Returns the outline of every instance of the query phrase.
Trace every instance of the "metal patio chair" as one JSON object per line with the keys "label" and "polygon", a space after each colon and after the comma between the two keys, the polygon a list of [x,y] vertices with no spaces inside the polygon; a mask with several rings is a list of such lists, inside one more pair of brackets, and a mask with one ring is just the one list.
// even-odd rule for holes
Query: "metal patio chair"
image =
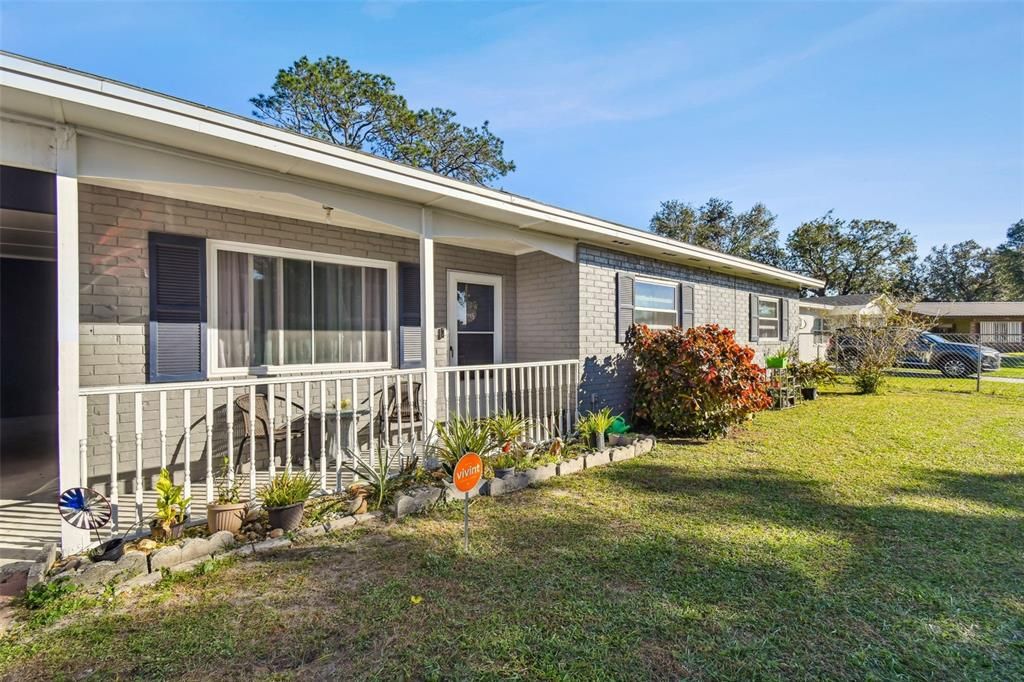
{"label": "metal patio chair", "polygon": [[[267,449],[269,454],[269,442],[272,437],[277,452],[276,444],[288,441],[289,431],[287,420],[281,418],[286,414],[287,400],[280,396],[275,396],[275,407],[280,404],[280,408],[275,409],[275,419],[278,423],[272,424],[269,415],[269,403],[266,394],[257,393],[255,397],[255,420],[250,419],[250,395],[244,394],[235,399],[235,406],[240,412],[244,427],[236,458],[236,467],[241,464],[245,444],[252,438],[267,440]],[[291,439],[302,438],[304,433],[304,419],[305,409],[300,403],[292,402],[293,411],[290,432]]]}

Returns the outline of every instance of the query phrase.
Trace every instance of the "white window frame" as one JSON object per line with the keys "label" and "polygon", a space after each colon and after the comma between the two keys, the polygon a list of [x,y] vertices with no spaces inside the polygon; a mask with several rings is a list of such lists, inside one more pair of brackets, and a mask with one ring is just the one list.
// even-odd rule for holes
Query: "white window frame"
{"label": "white window frame", "polygon": [[635,283],[645,283],[668,287],[673,290],[673,300],[675,319],[675,323],[671,325],[659,325],[647,324],[649,328],[654,330],[669,329],[679,325],[681,316],[680,282],[672,280],[643,275],[634,275],[634,317],[636,311],[660,312],[663,313],[668,311],[662,308],[649,308],[636,305]]}
{"label": "white window frame", "polygon": [[457,283],[463,283],[489,285],[494,287],[495,292],[493,364],[497,365],[503,363],[503,298],[502,285],[503,277],[499,275],[453,270],[447,270],[447,316],[449,343],[451,350],[448,360],[449,366],[458,366],[458,328],[456,315],[457,305]]}
{"label": "white window frame", "polygon": [[[220,240],[207,239],[207,336],[208,374],[212,377],[237,376],[241,374],[262,375],[275,374],[320,373],[334,371],[390,369],[397,355],[398,320],[397,301],[397,262],[342,256],[319,252]],[[387,360],[379,362],[315,363],[293,364],[270,364],[247,367],[220,367],[217,349],[218,331],[218,284],[217,255],[219,251],[229,251],[257,255],[344,265],[377,268],[386,270],[387,294]],[[310,356],[315,358],[315,334]]]}
{"label": "white window frame", "polygon": [[[782,325],[782,308],[784,299],[780,297],[758,295],[757,298],[758,341],[778,341],[781,339]],[[770,336],[762,335],[760,327],[761,320],[771,320],[772,318],[761,315],[760,304],[762,300],[774,302],[776,309],[776,313],[774,319],[777,329],[775,336]]]}

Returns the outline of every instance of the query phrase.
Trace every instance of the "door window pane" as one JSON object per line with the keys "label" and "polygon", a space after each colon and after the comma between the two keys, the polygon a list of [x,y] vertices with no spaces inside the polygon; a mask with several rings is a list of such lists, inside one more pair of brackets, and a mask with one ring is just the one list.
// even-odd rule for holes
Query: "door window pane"
{"label": "door window pane", "polygon": [[495,360],[494,355],[494,333],[458,333],[458,356],[457,361],[458,365],[492,364]]}
{"label": "door window pane", "polygon": [[307,364],[312,362],[312,275],[310,262],[290,259],[284,259],[282,268],[283,276],[283,347],[285,364]]}
{"label": "door window pane", "polygon": [[494,315],[495,295],[494,286],[489,285],[458,282],[457,287],[456,305],[457,305],[456,315],[458,331],[494,331]]}

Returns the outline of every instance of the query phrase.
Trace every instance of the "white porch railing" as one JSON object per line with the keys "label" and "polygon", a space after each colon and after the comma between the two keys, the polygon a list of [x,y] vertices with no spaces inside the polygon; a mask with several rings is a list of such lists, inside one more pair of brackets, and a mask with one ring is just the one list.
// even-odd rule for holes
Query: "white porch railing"
{"label": "white porch railing", "polygon": [[206,483],[201,494],[208,503],[215,497],[215,476],[226,461],[228,480],[239,483],[253,497],[259,484],[280,471],[300,470],[317,477],[323,490],[340,489],[352,476],[345,474],[346,449],[373,463],[381,446],[422,442],[427,436],[422,400],[423,370],[372,372],[88,388],[79,390],[82,431],[79,442],[80,467],[88,474],[89,484],[105,489],[114,509],[114,528],[125,521],[122,493],[130,496],[134,520],[141,521],[148,512],[146,494],[161,469],[166,468],[183,484],[186,496],[193,496],[196,481]]}
{"label": "white porch railing", "polygon": [[539,442],[572,432],[576,425],[580,365],[577,360],[555,361],[437,368],[440,383],[439,388],[445,415],[454,414],[462,418],[478,418],[504,412],[519,414],[530,420],[532,440]]}
{"label": "white porch railing", "polygon": [[[425,369],[416,369],[175,383],[81,388],[79,396],[80,420],[79,454],[81,471],[88,473],[85,484],[103,490],[112,502],[114,531],[144,519],[153,511],[153,482],[165,467],[195,500],[213,501],[217,474],[226,462],[227,478],[254,497],[257,487],[280,471],[301,470],[317,478],[323,490],[339,490],[353,479],[344,466],[352,464],[349,451],[374,463],[382,446],[408,445],[408,457],[431,436],[423,388],[428,378]],[[579,366],[578,360],[436,368],[437,419],[444,421],[453,413],[465,418],[479,418],[505,411],[519,413],[531,420],[533,439],[539,441],[575,430]],[[194,505],[193,514],[203,511],[205,505]]]}

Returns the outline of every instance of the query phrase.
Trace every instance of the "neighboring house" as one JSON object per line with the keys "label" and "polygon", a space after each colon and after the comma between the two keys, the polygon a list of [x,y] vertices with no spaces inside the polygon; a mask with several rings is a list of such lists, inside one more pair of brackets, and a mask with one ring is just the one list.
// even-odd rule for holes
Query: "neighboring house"
{"label": "neighboring house", "polygon": [[891,300],[886,294],[871,293],[867,294],[855,294],[831,296],[818,296],[802,300],[802,304],[815,304],[822,307],[824,317],[833,321],[843,321],[863,323],[877,319],[884,319],[886,313],[893,305]]}
{"label": "neighboring house", "polygon": [[[895,303],[885,294],[856,294],[836,296],[814,297],[801,300],[801,313],[816,314],[821,320],[814,322],[827,330],[855,321],[860,325],[885,320],[886,311],[896,307],[910,310],[915,314],[932,322],[931,331],[948,335],[980,335],[983,343],[999,350],[1007,351],[1020,350],[1020,346],[1024,341],[1024,302],[923,302],[912,305]],[[817,306],[816,313],[804,308],[810,306]]]}
{"label": "neighboring house", "polygon": [[799,315],[800,323],[798,329],[797,346],[798,358],[802,361],[809,361],[827,358],[828,339],[826,319],[831,307],[825,304],[817,303],[815,299],[801,299],[799,307]]}
{"label": "neighboring house", "polygon": [[1022,350],[1021,344],[1024,343],[1024,301],[1010,302],[922,302],[913,306],[912,311],[916,314],[934,319],[933,331],[942,334],[979,334],[982,338],[982,342],[1001,351]]}
{"label": "neighboring house", "polygon": [[[668,326],[716,323],[735,329],[739,339],[763,350],[790,343],[800,324],[800,287],[821,287],[817,280],[488,188],[470,185],[166,96],[12,55],[0,55],[0,94],[4,264],[52,269],[56,291],[4,292],[3,308],[18,305],[21,328],[51,329],[39,347],[43,357],[58,358],[56,378],[22,376],[13,402],[49,394],[57,404],[57,451],[18,458],[19,470],[52,471],[60,488],[89,484],[110,494],[122,528],[148,508],[152,479],[167,465],[199,503],[213,495],[213,473],[224,456],[249,489],[277,470],[301,467],[320,475],[323,488],[342,485],[340,446],[368,453],[383,443],[412,443],[428,437],[435,422],[456,414],[474,416],[509,408],[534,419],[534,435],[544,438],[573,428],[577,412],[602,406],[628,411],[631,370],[621,352],[626,330],[633,323]],[[77,550],[89,537],[64,524],[64,548]],[[5,324],[3,345],[22,332]]]}

